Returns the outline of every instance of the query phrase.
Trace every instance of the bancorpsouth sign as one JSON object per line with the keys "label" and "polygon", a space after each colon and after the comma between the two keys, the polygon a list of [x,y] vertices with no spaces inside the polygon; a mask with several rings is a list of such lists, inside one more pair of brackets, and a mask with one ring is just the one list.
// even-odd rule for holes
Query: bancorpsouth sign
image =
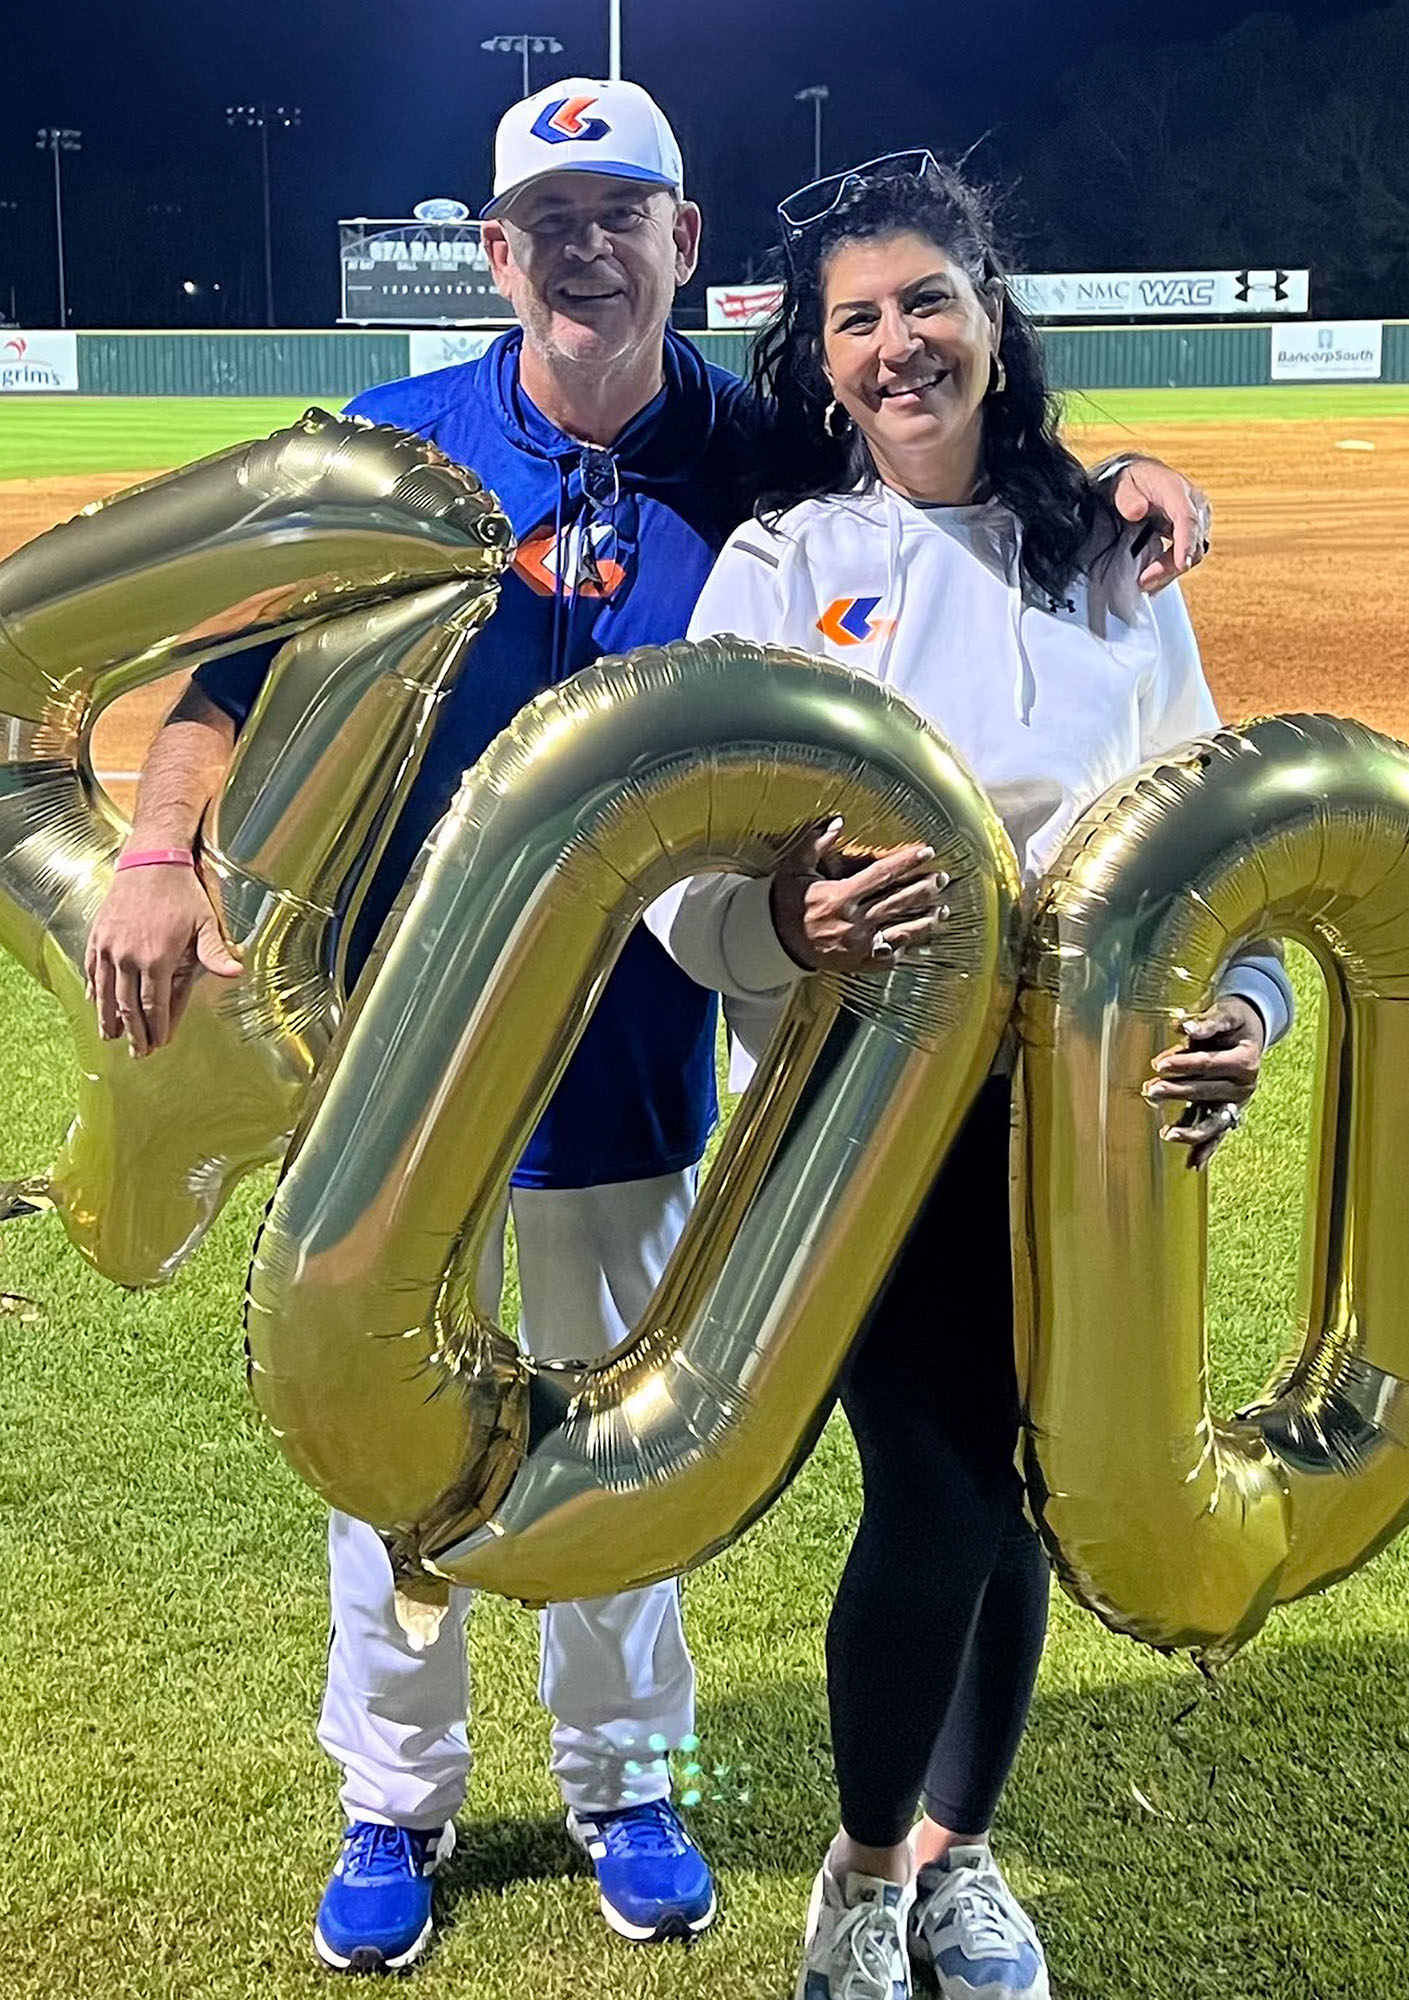
{"label": "bancorpsouth sign", "polygon": [[72,393],[78,390],[77,335],[67,332],[31,332],[0,326],[0,394],[31,393]]}
{"label": "bancorpsouth sign", "polygon": [[1007,282],[1014,297],[1034,318],[1142,318],[1303,315],[1309,310],[1309,274],[1308,270],[1252,269],[1240,271],[1012,275]]}
{"label": "bancorpsouth sign", "polygon": [[1271,377],[1273,381],[1310,380],[1379,380],[1383,372],[1383,324],[1377,320],[1325,323],[1307,323],[1285,328],[1272,328]]}

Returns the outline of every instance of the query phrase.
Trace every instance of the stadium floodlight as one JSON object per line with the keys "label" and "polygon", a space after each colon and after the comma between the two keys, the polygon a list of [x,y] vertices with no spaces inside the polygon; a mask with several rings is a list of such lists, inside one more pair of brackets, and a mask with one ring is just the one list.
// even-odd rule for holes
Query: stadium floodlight
{"label": "stadium floodlight", "polygon": [[273,282],[271,204],[268,136],[270,129],[294,130],[301,126],[301,107],[259,103],[226,106],[227,126],[257,130],[260,137],[263,207],[263,229],[267,326],[276,325]]}
{"label": "stadium floodlight", "polygon": [[78,129],[43,127],[36,134],[36,148],[52,154],[53,166],[59,313],[58,324],[60,328],[67,327],[68,319],[63,221],[61,158],[62,153],[75,153],[81,150],[82,133]]}
{"label": "stadium floodlight", "polygon": [[498,34],[485,39],[480,45],[485,52],[522,55],[522,94],[525,99],[530,95],[530,55],[562,54],[563,45],[552,35],[522,34]]}
{"label": "stadium floodlight", "polygon": [[828,86],[824,84],[814,84],[795,92],[795,102],[812,102],[814,109],[814,181],[822,179],[822,125],[823,105],[828,101],[830,94]]}

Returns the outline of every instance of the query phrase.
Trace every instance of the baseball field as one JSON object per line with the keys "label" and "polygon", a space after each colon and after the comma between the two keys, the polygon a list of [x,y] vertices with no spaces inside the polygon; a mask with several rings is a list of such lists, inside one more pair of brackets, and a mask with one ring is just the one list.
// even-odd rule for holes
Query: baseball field
{"label": "baseball field", "polygon": [[[312,1741],[326,1632],[319,1505],[286,1470],[245,1397],[240,1330],[243,1271],[268,1182],[245,1188],[187,1270],[157,1295],[117,1293],[78,1262],[50,1217],[0,1231],[0,1650],[0,1992],[6,2000],[288,2000],[326,1990],[307,1939],[339,1829],[334,1776]],[[1216,1682],[1110,1635],[1060,1597],[1035,1711],[994,1844],[1044,1934],[1060,2000],[1380,2000],[1401,1990],[1409,1957],[1409,1543],[1399,1544],[1330,1595],[1283,1611]],[[837,1423],[789,1494],[756,1531],[685,1584],[701,1697],[700,1748],[678,1758],[678,1787],[721,1878],[721,1921],[693,1948],[632,1949],[605,1933],[588,1876],[570,1854],[545,1768],[547,1727],[536,1703],[536,1621],[515,1606],[484,1600],[471,1624],[477,1766],[459,1849],[440,1890],[441,1940],[415,1979],[426,1999],[786,2000],[808,1885],[833,1826],[821,1632],[860,1496],[853,1448]],[[1214,555],[1187,590],[1223,713],[1315,707],[1358,716],[1409,737],[1409,625],[1392,591],[1409,534],[1409,388],[1105,394],[1072,404],[1073,438],[1087,457],[1138,444],[1180,464],[1214,496]],[[1269,1068],[1246,1128],[1216,1161],[1212,1185],[1211,1336],[1216,1402],[1226,1409],[1258,1387],[1291,1334],[1318,981],[1298,955],[1301,1022]],[[296,403],[20,401],[0,409],[0,555],[104,493],[296,416]],[[0,965],[0,1179],[45,1168],[73,1102],[73,1060],[56,1009],[10,964]],[[115,710],[99,736],[98,762],[123,798],[168,689]]]}

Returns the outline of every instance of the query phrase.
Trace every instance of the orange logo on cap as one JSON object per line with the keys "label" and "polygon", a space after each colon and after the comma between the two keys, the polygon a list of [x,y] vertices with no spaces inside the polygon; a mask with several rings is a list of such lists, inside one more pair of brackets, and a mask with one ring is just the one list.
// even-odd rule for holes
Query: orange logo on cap
{"label": "orange logo on cap", "polygon": [[551,144],[572,140],[596,141],[604,137],[611,129],[607,121],[601,118],[589,119],[583,115],[599,100],[596,96],[578,96],[559,101],[544,108],[531,128],[533,135]]}

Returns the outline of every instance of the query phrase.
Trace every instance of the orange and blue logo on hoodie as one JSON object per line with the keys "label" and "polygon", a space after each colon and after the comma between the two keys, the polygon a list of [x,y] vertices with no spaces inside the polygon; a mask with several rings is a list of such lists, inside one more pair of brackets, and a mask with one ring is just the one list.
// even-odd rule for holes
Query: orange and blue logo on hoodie
{"label": "orange and blue logo on hoodie", "polygon": [[626,568],[603,552],[616,540],[613,526],[597,522],[584,527],[575,523],[559,535],[551,523],[546,523],[520,540],[513,569],[539,596],[551,596],[556,592],[591,599],[610,599],[626,580]]}
{"label": "orange and blue logo on hoodie", "polygon": [[596,142],[605,137],[611,130],[610,124],[603,118],[588,118],[584,115],[599,101],[596,96],[577,96],[559,100],[544,107],[531,129],[533,135],[551,145],[572,141]]}
{"label": "orange and blue logo on hoodie", "polygon": [[879,596],[860,597],[850,596],[836,599],[817,620],[817,629],[837,646],[847,647],[864,644],[889,636],[895,629],[895,619],[875,616],[883,599]]}

